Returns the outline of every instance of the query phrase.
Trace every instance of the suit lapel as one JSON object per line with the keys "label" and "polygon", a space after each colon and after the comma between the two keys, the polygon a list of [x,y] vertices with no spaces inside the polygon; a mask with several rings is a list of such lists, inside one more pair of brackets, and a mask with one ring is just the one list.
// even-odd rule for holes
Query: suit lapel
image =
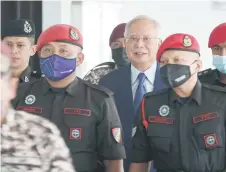
{"label": "suit lapel", "polygon": [[161,79],[160,72],[160,66],[158,62],[157,64],[156,73],[155,74],[154,89],[153,91],[156,91],[166,88],[166,86]]}
{"label": "suit lapel", "polygon": [[121,68],[122,71],[121,72],[122,76],[121,74],[121,80],[119,80],[120,83],[118,88],[116,89],[120,90],[119,93],[119,94],[122,93],[122,94],[118,96],[120,96],[122,100],[126,101],[126,103],[130,106],[127,108],[131,108],[134,109],[133,100],[132,90],[131,83],[131,68],[129,64],[128,66],[127,66],[123,68]]}

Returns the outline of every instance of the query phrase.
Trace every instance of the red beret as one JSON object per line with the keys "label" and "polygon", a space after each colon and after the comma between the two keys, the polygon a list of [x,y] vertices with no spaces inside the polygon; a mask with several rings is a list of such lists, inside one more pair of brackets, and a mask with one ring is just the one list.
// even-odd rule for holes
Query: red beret
{"label": "red beret", "polygon": [[115,41],[119,38],[124,38],[124,34],[126,25],[126,23],[122,23],[118,25],[113,29],[113,30],[110,37],[109,42],[109,46],[111,46],[111,43]]}
{"label": "red beret", "polygon": [[170,36],[166,38],[159,48],[158,52],[157,53],[157,61],[160,61],[161,55],[162,55],[164,51],[169,50],[173,50],[188,51],[195,52],[199,54],[200,56],[200,48],[199,44],[195,38],[192,35],[180,33],[178,33],[176,34],[170,35]]}
{"label": "red beret", "polygon": [[83,48],[83,38],[79,30],[76,28],[70,25],[62,24],[57,24],[50,27],[43,32],[41,34],[38,39],[37,44],[37,51],[38,51],[46,44],[50,42],[58,41],[59,42],[67,42],[73,44],[74,44]]}
{"label": "red beret", "polygon": [[223,23],[219,25],[211,32],[209,39],[208,47],[210,48],[214,47],[214,46],[226,41],[226,23]]}

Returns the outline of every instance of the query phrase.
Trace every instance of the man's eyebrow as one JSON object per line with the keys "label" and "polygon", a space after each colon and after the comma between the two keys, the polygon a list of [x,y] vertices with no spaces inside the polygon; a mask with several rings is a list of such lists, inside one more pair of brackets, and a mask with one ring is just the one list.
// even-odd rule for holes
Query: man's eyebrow
{"label": "man's eyebrow", "polygon": [[[18,44],[16,43],[19,43],[22,44],[20,43],[24,44],[27,42],[19,41],[17,41],[14,43]],[[14,42],[10,41],[8,40],[3,42],[8,43],[9,43],[13,44]]]}
{"label": "man's eyebrow", "polygon": [[52,45],[48,43],[43,46],[43,47],[48,46],[52,46]]}
{"label": "man's eyebrow", "polygon": [[[177,55],[174,56],[170,58],[178,58],[182,59],[183,58],[179,58],[181,57]],[[160,58],[164,60],[168,59],[168,57],[167,56],[163,56],[163,57]]]}
{"label": "man's eyebrow", "polygon": [[16,43],[25,44],[25,42],[24,42],[18,41],[20,42],[16,42]]}
{"label": "man's eyebrow", "polygon": [[7,41],[3,41],[6,43],[14,43],[11,41],[5,40]]}
{"label": "man's eyebrow", "polygon": [[217,45],[213,46],[213,48],[221,48],[221,46],[220,45]]}

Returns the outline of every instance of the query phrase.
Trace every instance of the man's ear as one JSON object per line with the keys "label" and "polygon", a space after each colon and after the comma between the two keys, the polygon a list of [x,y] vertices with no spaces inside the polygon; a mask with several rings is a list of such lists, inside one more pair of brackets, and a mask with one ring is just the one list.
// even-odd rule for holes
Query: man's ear
{"label": "man's ear", "polygon": [[159,39],[158,43],[158,47],[160,47],[162,43],[162,39]]}
{"label": "man's ear", "polygon": [[32,45],[31,50],[30,56],[32,56],[36,53],[37,47],[37,45]]}
{"label": "man's ear", "polygon": [[84,60],[84,55],[81,51],[81,53],[79,53],[76,59],[76,66],[78,66],[82,64]]}
{"label": "man's ear", "polygon": [[197,72],[198,72],[202,71],[203,65],[202,66],[202,62],[203,61],[199,60],[197,62]]}

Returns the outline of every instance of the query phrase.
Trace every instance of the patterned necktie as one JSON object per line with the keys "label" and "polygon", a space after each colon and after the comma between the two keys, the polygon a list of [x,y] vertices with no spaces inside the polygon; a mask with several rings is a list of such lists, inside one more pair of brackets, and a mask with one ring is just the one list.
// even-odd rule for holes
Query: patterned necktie
{"label": "patterned necktie", "polygon": [[138,109],[143,97],[146,92],[146,90],[144,86],[144,83],[146,76],[144,73],[140,73],[138,76],[139,84],[135,94],[134,103],[135,111],[136,113]]}

